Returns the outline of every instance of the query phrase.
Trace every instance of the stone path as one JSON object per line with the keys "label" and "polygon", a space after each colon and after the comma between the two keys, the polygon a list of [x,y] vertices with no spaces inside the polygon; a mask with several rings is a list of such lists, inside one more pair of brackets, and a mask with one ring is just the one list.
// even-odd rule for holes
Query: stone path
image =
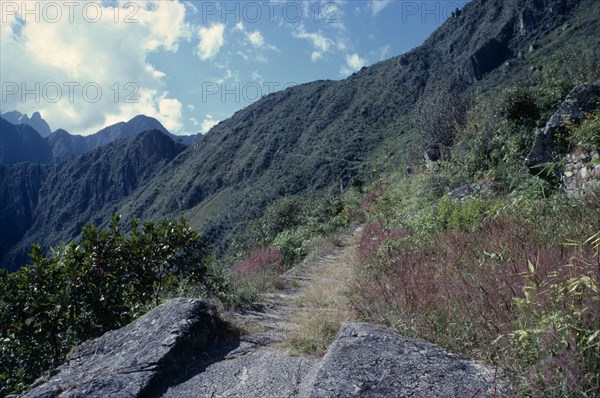
{"label": "stone path", "polygon": [[[288,271],[282,277],[285,282],[285,288],[277,292],[262,294],[255,311],[243,311],[235,314],[234,318],[248,330],[254,331],[251,335],[244,337],[262,341],[266,345],[281,343],[295,336],[299,331],[298,319],[309,316],[315,316],[330,309],[331,303],[323,303],[318,306],[302,304],[302,296],[310,294],[310,290],[318,283],[331,276],[327,274],[328,269],[333,267],[344,268],[345,277],[351,275],[350,262],[354,253],[356,240],[363,229],[357,228],[352,235],[343,235],[340,240],[340,246],[328,253],[312,256]],[[344,284],[339,279],[336,284]]]}
{"label": "stone path", "polygon": [[197,369],[191,369],[192,376],[179,382],[174,382],[172,387],[156,396],[173,398],[186,397],[258,397],[262,398],[301,397],[309,397],[319,363],[319,358],[289,355],[282,346],[289,338],[293,338],[298,333],[299,325],[295,322],[301,315],[322,310],[322,308],[308,307],[299,304],[299,300],[311,286],[322,279],[320,273],[332,265],[349,267],[348,260],[353,255],[355,239],[362,230],[358,229],[351,235],[344,235],[341,239],[341,246],[328,253],[311,257],[284,274],[285,287],[280,291],[262,294],[255,310],[229,314],[227,318],[252,332],[241,337],[239,342],[224,344],[206,355],[205,362],[199,361]]}

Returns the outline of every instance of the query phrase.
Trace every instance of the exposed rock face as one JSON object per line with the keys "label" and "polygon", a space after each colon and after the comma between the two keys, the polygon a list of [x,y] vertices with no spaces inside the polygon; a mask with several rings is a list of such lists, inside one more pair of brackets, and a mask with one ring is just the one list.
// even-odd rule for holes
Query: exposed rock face
{"label": "exposed rock face", "polygon": [[489,40],[476,51],[474,53],[470,59],[470,64],[467,70],[470,71],[471,80],[479,80],[487,73],[488,73],[500,65],[506,60],[512,56],[512,54],[509,48],[505,43],[501,42],[495,38]]}
{"label": "exposed rock face", "polygon": [[452,354],[445,352],[435,345],[419,340],[402,337],[387,328],[365,323],[348,323],[342,326],[335,341],[322,361],[309,398],[346,397],[487,397],[495,396],[495,387],[492,374],[481,367]]}
{"label": "exposed rock face", "polygon": [[362,323],[346,323],[341,329],[336,339],[322,360],[291,357],[264,345],[268,340],[253,335],[236,340],[218,338],[226,335],[213,306],[198,300],[177,299],[161,305],[130,325],[88,342],[77,348],[69,361],[57,369],[54,377],[25,394],[25,398],[84,397],[174,397],[181,398],[214,397],[277,398],[284,397],[313,398],[336,397],[489,397],[495,392],[493,372],[423,341],[401,337],[388,328]]}
{"label": "exposed rock face", "polygon": [[566,152],[565,143],[560,141],[560,137],[568,134],[568,125],[578,125],[586,118],[586,114],[600,108],[600,83],[589,83],[576,87],[570,92],[557,111],[550,119],[544,128],[537,134],[532,148],[525,160],[525,165],[528,166],[533,173],[538,174],[540,170],[540,164],[556,161],[558,156]]}
{"label": "exposed rock face", "polygon": [[449,194],[452,201],[457,202],[462,201],[477,194],[483,193],[488,194],[493,193],[495,188],[493,184],[486,184],[472,183],[474,184],[469,184],[458,187],[452,190]]}
{"label": "exposed rock face", "polygon": [[570,154],[565,157],[565,164],[562,176],[562,185],[567,197],[572,198],[581,196],[594,187],[600,186],[600,155],[598,151],[588,151],[580,154]]}
{"label": "exposed rock face", "polygon": [[39,201],[39,192],[45,180],[50,166],[28,163],[8,165],[0,164],[0,209],[3,209],[0,213],[0,267],[3,254],[20,241],[31,226],[33,222],[34,213]]}
{"label": "exposed rock face", "polygon": [[188,363],[193,352],[203,352],[215,341],[219,327],[215,307],[199,300],[175,299],[156,308],[129,325],[118,330],[107,333],[101,337],[85,343],[76,349],[68,362],[57,369],[57,374],[48,381],[23,396],[28,398],[75,397],[97,398],[116,397],[132,397],[143,396],[153,389],[158,380],[179,363]]}

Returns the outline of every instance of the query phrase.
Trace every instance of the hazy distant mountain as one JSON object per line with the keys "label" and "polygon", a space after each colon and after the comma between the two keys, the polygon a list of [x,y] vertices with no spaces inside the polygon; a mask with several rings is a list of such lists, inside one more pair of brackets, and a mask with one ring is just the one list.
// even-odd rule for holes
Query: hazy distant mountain
{"label": "hazy distant mountain", "polygon": [[[177,136],[171,133],[156,119],[143,115],[139,115],[127,122],[121,122],[107,127],[94,134],[85,136],[73,135],[62,129],[57,130],[45,138],[37,139],[31,132],[31,128],[25,129],[26,124],[21,123],[16,125],[16,130],[22,132],[17,136],[13,133],[5,137],[6,143],[0,150],[8,154],[0,157],[0,163],[14,163],[27,161],[41,163],[56,163],[77,156],[108,144],[116,140],[133,136],[145,131],[155,129],[169,135],[174,141],[187,145],[191,144],[198,136]],[[15,111],[4,114],[15,120],[20,113]],[[28,135],[24,136],[22,131],[27,131]],[[11,132],[15,129],[6,127]],[[40,114],[36,112],[33,116]]]}
{"label": "hazy distant mountain", "polygon": [[[55,244],[75,238],[81,231],[82,226],[89,221],[100,224],[110,219],[122,201],[161,170],[184,149],[184,145],[175,142],[160,130],[150,130],[126,139],[118,140],[70,160],[37,169],[31,164],[0,165],[0,210],[0,223],[6,218],[0,233],[0,241],[14,243],[0,246],[0,259],[8,252],[2,263],[10,267],[26,263],[31,243]],[[28,204],[25,212],[18,210],[19,203]],[[15,237],[20,234],[19,243],[15,245]]]}
{"label": "hazy distant mountain", "polygon": [[30,118],[25,114],[23,114],[15,110],[1,114],[0,116],[9,122],[15,125],[23,124],[28,125],[34,128],[42,137],[46,137],[50,135],[51,131],[50,127],[46,121],[42,118],[40,112],[34,112]]}
{"label": "hazy distant mountain", "polygon": [[33,128],[26,124],[19,124],[15,125],[0,117],[0,163],[16,163],[21,162],[44,163],[50,163],[52,160],[52,153],[47,141]]}

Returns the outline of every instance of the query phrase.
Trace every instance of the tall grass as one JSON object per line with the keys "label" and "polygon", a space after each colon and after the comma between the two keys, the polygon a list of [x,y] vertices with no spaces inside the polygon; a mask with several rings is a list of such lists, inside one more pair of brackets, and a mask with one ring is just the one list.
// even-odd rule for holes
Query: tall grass
{"label": "tall grass", "polygon": [[[476,228],[468,230],[458,228],[442,229],[430,235],[430,240],[412,240],[407,230],[382,231],[381,225],[366,227],[358,249],[358,258],[350,301],[353,308],[365,319],[390,324],[404,334],[428,339],[452,350],[498,364],[512,379],[517,396],[589,397],[600,395],[600,295],[600,261],[597,241],[584,239],[582,234],[598,227],[597,212],[593,209],[583,213],[571,205],[552,210],[541,204],[525,216],[521,211],[505,212],[495,218],[488,217]],[[571,228],[555,229],[565,223],[579,227],[579,234]],[[564,232],[572,233],[576,240],[568,241]]]}

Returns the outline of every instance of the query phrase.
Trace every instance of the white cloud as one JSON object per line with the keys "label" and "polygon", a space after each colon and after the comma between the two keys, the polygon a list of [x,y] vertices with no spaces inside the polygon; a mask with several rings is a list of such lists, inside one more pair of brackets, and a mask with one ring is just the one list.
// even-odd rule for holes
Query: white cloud
{"label": "white cloud", "polygon": [[204,120],[200,123],[201,129],[201,133],[206,133],[213,127],[219,123],[220,121],[215,119],[209,114],[207,114]]}
{"label": "white cloud", "polygon": [[292,35],[296,38],[307,40],[312,46],[313,50],[311,53],[311,60],[314,62],[322,58],[324,54],[331,50],[334,44],[332,40],[328,38],[321,32],[314,32],[310,33],[305,30],[304,26],[301,25]]}
{"label": "white cloud", "polygon": [[392,48],[391,47],[389,44],[382,47],[381,47],[377,50],[378,54],[378,59],[381,61],[386,59],[389,58],[390,53]]}
{"label": "white cloud", "polygon": [[[136,2],[139,6],[133,16],[137,23],[124,23],[124,18],[131,14],[131,4],[127,2],[116,3],[121,7],[115,22],[115,10],[110,8],[105,1],[87,2],[100,12],[101,17],[95,24],[85,20],[80,5],[70,21],[68,8],[61,9],[63,18],[53,22],[41,17],[37,23],[32,15],[26,15],[22,23],[16,15],[1,15],[9,21],[1,25],[0,45],[3,91],[6,83],[15,83],[21,88],[34,89],[40,100],[34,96],[4,95],[2,103],[3,110],[16,109],[29,114],[39,110],[53,128],[63,128],[74,134],[92,133],[113,122],[128,120],[140,112],[158,118],[170,129],[177,130],[181,125],[181,114],[177,112],[177,99],[169,97],[165,85],[165,74],[153,66],[148,60],[149,53],[161,51],[176,52],[180,42],[191,38],[191,27],[185,22],[186,6],[177,0]],[[63,2],[55,2],[59,7],[63,7]]]}
{"label": "white cloud", "polygon": [[253,72],[251,75],[251,79],[255,82],[260,82],[260,83],[264,82],[262,75],[257,71],[253,71]]}
{"label": "white cloud", "polygon": [[182,103],[176,99],[164,98],[159,99],[159,112],[162,117],[162,121],[164,125],[168,130],[173,131],[179,131],[183,128],[183,124],[181,123],[182,115]]}
{"label": "white cloud", "polygon": [[392,1],[390,0],[371,0],[371,5],[372,15],[376,15],[379,13],[389,5]]}
{"label": "white cloud", "polygon": [[265,44],[264,38],[260,32],[259,31],[255,31],[248,34],[247,37],[250,43],[254,46],[259,48],[264,46]]}
{"label": "white cloud", "polygon": [[[258,30],[254,31],[247,31],[243,22],[239,21],[235,26],[235,31],[241,32],[245,38],[243,40],[248,43],[253,47],[258,50],[262,50],[279,51],[277,47],[267,43],[262,33]],[[256,56],[256,60],[259,62],[267,62],[267,58],[263,54],[259,52]],[[250,59],[249,58],[248,54],[244,52],[238,51],[238,53],[246,60]]]}
{"label": "white cloud", "polygon": [[198,54],[201,60],[208,60],[215,57],[224,43],[224,34],[225,24],[221,23],[217,23],[208,28],[201,27],[198,33],[200,41],[197,48],[198,50]]}
{"label": "white cloud", "polygon": [[355,53],[350,55],[350,54],[346,55],[346,64],[341,67],[340,74],[344,76],[347,76],[354,72],[355,72],[365,66],[365,59],[361,58],[358,54]]}

